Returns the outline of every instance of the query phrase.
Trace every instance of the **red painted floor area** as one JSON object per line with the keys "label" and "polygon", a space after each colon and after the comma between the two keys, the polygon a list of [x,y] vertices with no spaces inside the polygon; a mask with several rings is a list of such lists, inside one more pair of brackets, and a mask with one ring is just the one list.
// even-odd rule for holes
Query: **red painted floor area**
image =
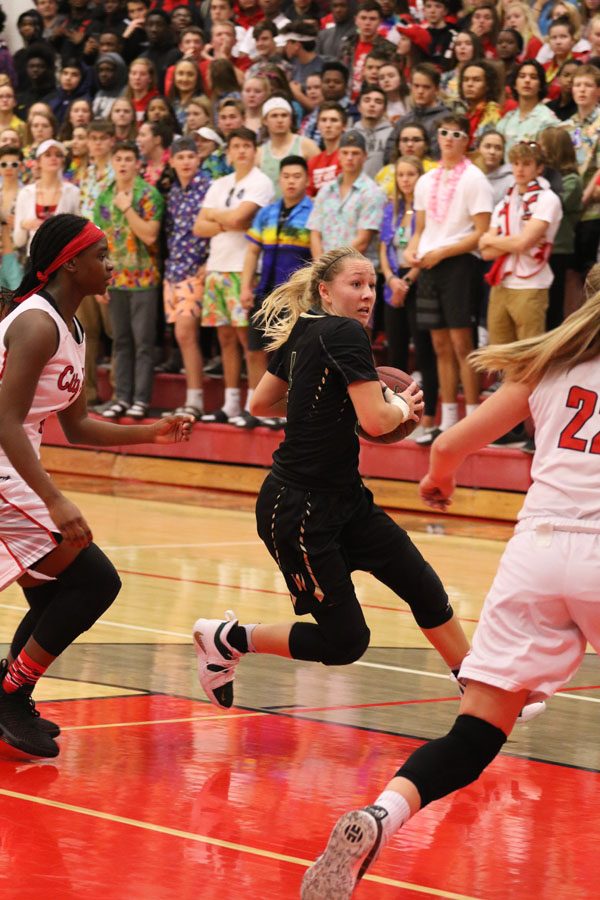
{"label": "red painted floor area", "polygon": [[[176,900],[298,898],[303,865],[280,857],[312,860],[323,846],[333,821],[344,810],[374,799],[379,788],[420,741],[273,714],[253,715],[242,709],[226,713],[199,702],[157,695],[41,704],[43,714],[57,719],[64,728],[58,760],[28,764],[0,744],[0,890],[5,898]],[[600,774],[501,756],[475,786],[430,807],[407,826],[374,866],[371,874],[395,880],[396,886],[364,881],[355,895],[366,900],[386,900],[436,896],[438,891],[490,900],[568,900],[598,897]],[[200,721],[164,721],[195,717]]]}

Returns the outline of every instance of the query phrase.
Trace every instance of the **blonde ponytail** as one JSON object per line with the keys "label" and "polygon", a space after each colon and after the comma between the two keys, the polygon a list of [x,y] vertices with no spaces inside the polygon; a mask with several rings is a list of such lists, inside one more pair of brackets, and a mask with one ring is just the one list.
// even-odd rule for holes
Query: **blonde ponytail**
{"label": "blonde ponytail", "polygon": [[274,350],[284,344],[301,314],[315,308],[322,309],[321,300],[318,287],[321,282],[331,282],[340,271],[345,260],[350,258],[367,259],[357,250],[350,247],[343,247],[324,254],[318,259],[296,271],[286,282],[275,289],[264,301],[260,310],[254,314],[254,320],[263,328],[265,337],[268,341],[267,350]]}
{"label": "blonde ponytail", "polygon": [[469,361],[477,371],[502,371],[507,379],[519,382],[530,382],[537,383],[546,372],[566,370],[600,355],[600,292],[599,290],[557,328],[536,337],[501,345],[493,345],[476,351],[469,356]]}

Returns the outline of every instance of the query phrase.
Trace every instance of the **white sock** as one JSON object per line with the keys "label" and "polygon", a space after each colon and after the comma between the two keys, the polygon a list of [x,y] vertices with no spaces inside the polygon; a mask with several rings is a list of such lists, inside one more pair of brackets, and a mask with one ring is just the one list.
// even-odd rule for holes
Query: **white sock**
{"label": "white sock", "polygon": [[255,389],[249,388],[248,387],[245,406],[245,411],[250,412],[250,404],[254,390]]}
{"label": "white sock", "polygon": [[253,631],[258,623],[248,624],[241,626],[245,629],[247,638],[248,650],[249,653],[256,653],[257,651],[253,643],[252,639],[252,635]]}
{"label": "white sock", "polygon": [[411,816],[410,808],[404,797],[396,791],[386,789],[379,796],[372,805],[385,809],[388,815],[381,820],[383,832],[382,836],[383,842],[387,842]]}
{"label": "white sock", "polygon": [[186,396],[185,405],[195,407],[200,410],[203,410],[203,388],[197,389],[187,389]]}
{"label": "white sock", "polygon": [[240,414],[241,409],[240,388],[225,388],[225,398],[223,408],[228,417],[232,418]]}
{"label": "white sock", "polygon": [[466,416],[470,415],[478,409],[479,405],[479,403],[471,404],[466,403]]}
{"label": "white sock", "polygon": [[458,422],[458,403],[446,403],[442,402],[441,409],[442,414],[441,418],[440,428],[443,432]]}

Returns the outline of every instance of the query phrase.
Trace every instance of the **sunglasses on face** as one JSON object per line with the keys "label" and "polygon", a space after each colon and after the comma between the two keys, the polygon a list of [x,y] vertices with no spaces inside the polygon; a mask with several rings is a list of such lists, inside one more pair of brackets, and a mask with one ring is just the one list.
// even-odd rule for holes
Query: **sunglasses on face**
{"label": "sunglasses on face", "polygon": [[465,132],[458,130],[451,130],[444,128],[440,128],[438,131],[438,135],[444,138],[449,136],[455,140],[459,140],[461,138],[468,138],[468,136]]}
{"label": "sunglasses on face", "polygon": [[20,163],[15,161],[11,162],[2,161],[1,163],[0,161],[0,169],[18,169],[20,164]]}

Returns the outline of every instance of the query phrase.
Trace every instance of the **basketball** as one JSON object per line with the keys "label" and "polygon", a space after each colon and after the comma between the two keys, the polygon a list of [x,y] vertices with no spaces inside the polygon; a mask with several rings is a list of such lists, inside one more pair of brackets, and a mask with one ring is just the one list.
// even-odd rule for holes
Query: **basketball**
{"label": "basketball", "polygon": [[[418,426],[419,422],[413,419],[409,419],[390,432],[377,436],[373,436],[366,433],[359,425],[358,432],[361,437],[370,442],[377,443],[396,443],[408,437],[414,430]],[[413,380],[408,374],[401,370],[392,367],[382,366],[376,368],[379,378],[395,393],[401,393],[409,387]]]}

